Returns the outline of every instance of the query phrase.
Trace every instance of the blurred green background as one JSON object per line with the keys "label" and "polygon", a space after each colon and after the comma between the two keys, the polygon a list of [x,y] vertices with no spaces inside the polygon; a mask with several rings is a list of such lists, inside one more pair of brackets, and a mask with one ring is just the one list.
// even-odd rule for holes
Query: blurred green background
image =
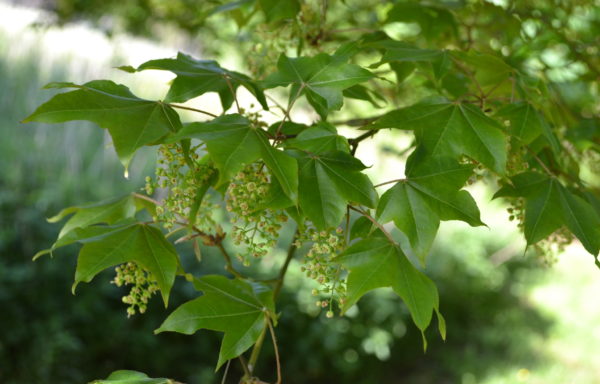
{"label": "blurred green background", "polygon": [[[146,314],[128,319],[120,299],[124,292],[107,282],[113,277],[109,271],[79,288],[76,296],[70,295],[77,248],[72,247],[32,263],[31,255],[52,243],[60,229],[44,220],[65,206],[100,200],[140,188],[145,174],[151,174],[154,162],[151,150],[137,156],[130,179],[126,179],[103,131],[82,123],[47,126],[18,124],[21,119],[52,94],[39,89],[48,81],[84,81],[102,77],[123,81],[148,98],[161,93],[161,80],[120,74],[110,68],[135,56],[137,60],[174,55],[176,47],[197,53],[171,38],[169,46],[123,36],[111,39],[85,25],[33,29],[30,25],[40,16],[36,11],[0,2],[0,259],[0,383],[84,383],[118,369],[135,369],[153,376],[172,377],[189,384],[221,383],[221,375],[213,373],[220,335],[203,331],[191,336],[171,334],[152,335],[167,313],[155,299]],[[536,383],[600,383],[600,361],[597,353],[600,342],[600,308],[596,299],[600,286],[600,273],[589,256],[577,246],[570,247],[551,268],[523,252],[524,244],[499,205],[490,203],[491,192],[484,189],[475,192],[489,228],[474,229],[452,222],[443,225],[426,271],[439,287],[441,309],[447,321],[448,339],[444,344],[431,329],[428,350],[423,354],[420,334],[410,320],[405,306],[386,290],[368,295],[347,317],[328,320],[319,314],[297,264],[292,265],[279,308],[283,314],[278,329],[285,383],[459,383],[463,384]],[[175,284],[171,308],[196,295],[185,284]],[[267,377],[273,371],[272,352],[268,347],[258,369]],[[201,266],[202,273],[220,271],[222,267],[208,252]]]}

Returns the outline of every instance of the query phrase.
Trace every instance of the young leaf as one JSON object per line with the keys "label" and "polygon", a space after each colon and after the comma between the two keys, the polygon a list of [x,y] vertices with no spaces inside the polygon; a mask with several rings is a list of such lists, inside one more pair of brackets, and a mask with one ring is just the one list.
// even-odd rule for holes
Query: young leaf
{"label": "young leaf", "polygon": [[132,261],[137,263],[152,274],[160,289],[165,305],[167,307],[169,294],[174,281],[177,268],[179,262],[177,254],[172,244],[167,241],[159,229],[143,224],[135,224],[111,233],[93,241],[86,242],[80,252],[77,264],[73,291],[80,282],[90,282],[98,273],[107,268]]}
{"label": "young leaf", "polygon": [[177,75],[173,81],[165,99],[166,102],[184,102],[208,92],[215,92],[220,95],[222,107],[225,111],[230,108],[234,100],[234,92],[241,85],[254,95],[264,109],[269,110],[262,88],[245,75],[222,68],[215,60],[197,60],[190,56],[180,52],[175,59],[171,58],[165,59],[152,60],[138,66],[137,71],[152,69],[169,71]]}
{"label": "young leaf", "polygon": [[158,333],[167,331],[188,334],[192,334],[201,329],[225,332],[216,369],[218,370],[225,362],[238,356],[244,352],[256,342],[260,334],[266,326],[267,316],[272,316],[275,312],[271,291],[265,286],[257,283],[250,284],[240,280],[230,280],[223,276],[209,275],[193,281],[196,289],[203,292],[202,296],[183,304],[172,313],[154,333]]}
{"label": "young leaf", "polygon": [[33,114],[26,118],[23,122],[31,122],[56,123],[77,120],[85,120],[93,122],[108,130],[120,160],[127,169],[135,151],[142,146],[156,144],[169,133],[176,132],[182,127],[178,114],[170,107],[161,102],[152,101],[141,99],[132,94],[127,87],[107,80],[98,80],[79,85],[69,83],[53,84],[52,87],[65,88],[76,88],[76,90],[59,94],[40,106]]}
{"label": "young leaf", "polygon": [[410,263],[399,247],[390,243],[386,238],[369,238],[360,241],[349,247],[340,257],[340,261],[349,271],[347,282],[347,300],[342,310],[345,311],[353,305],[366,293],[374,289],[382,287],[391,287],[402,299],[406,304],[417,327],[423,332],[428,326],[431,320],[433,311],[439,312],[439,299],[437,289],[432,281]]}
{"label": "young leaf", "polygon": [[104,380],[95,380],[90,384],[178,384],[174,381],[169,379],[163,378],[151,378],[147,375],[143,373],[135,371],[127,370],[120,370],[112,373]]}
{"label": "young leaf", "polygon": [[418,140],[428,154],[434,157],[443,156],[456,158],[464,154],[482,163],[499,174],[504,174],[506,163],[506,140],[499,124],[472,105],[451,103],[439,103],[435,104],[419,104],[389,112],[374,122],[368,129],[394,128],[407,129],[413,129]]}
{"label": "young leaf", "polygon": [[338,57],[322,53],[312,57],[306,57],[290,58],[281,54],[277,65],[278,71],[267,78],[264,83],[265,88],[271,88],[292,85],[290,100],[294,100],[303,94],[305,94],[309,102],[320,116],[324,120],[330,111],[340,109],[343,104],[343,90],[375,77],[372,73],[357,65],[345,63],[342,56]]}

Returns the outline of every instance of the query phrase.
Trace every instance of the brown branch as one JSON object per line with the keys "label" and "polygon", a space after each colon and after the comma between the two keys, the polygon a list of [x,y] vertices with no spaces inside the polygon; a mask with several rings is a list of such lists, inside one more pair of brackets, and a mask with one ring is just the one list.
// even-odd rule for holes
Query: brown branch
{"label": "brown branch", "polygon": [[284,278],[290,263],[294,255],[297,248],[295,244],[300,231],[297,228],[292,239],[292,241],[288,250],[286,258],[277,278],[273,293],[273,297],[276,298],[279,294],[283,286]]}

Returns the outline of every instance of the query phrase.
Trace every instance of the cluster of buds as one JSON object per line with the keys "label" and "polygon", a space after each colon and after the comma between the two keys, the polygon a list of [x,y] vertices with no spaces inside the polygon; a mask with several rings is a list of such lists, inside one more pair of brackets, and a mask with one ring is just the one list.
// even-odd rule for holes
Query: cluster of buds
{"label": "cluster of buds", "polygon": [[534,244],[533,249],[540,260],[545,264],[550,266],[556,263],[560,254],[564,252],[566,246],[572,243],[574,239],[573,234],[563,227],[554,232],[546,238]]}
{"label": "cluster of buds", "polygon": [[332,310],[333,302],[336,300],[341,307],[344,303],[346,291],[346,286],[343,277],[344,270],[336,258],[345,246],[342,229],[338,228],[334,230],[326,231],[318,231],[313,228],[309,228],[296,240],[296,246],[300,246],[304,243],[313,243],[305,256],[301,269],[308,277],[318,282],[321,288],[312,290],[313,296],[328,296],[329,300],[317,300],[316,305],[322,308],[328,308],[327,317],[333,317],[334,314]]}
{"label": "cluster of buds", "polygon": [[246,248],[243,253],[238,253],[237,256],[244,265],[248,266],[250,262],[249,256],[256,258],[266,255],[277,242],[278,235],[283,223],[287,221],[287,216],[280,212],[273,211],[264,207],[264,201],[269,189],[269,178],[262,163],[254,163],[247,166],[235,176],[228,188],[226,196],[226,209],[231,215],[231,221],[233,225],[232,237],[235,245],[242,245]]}
{"label": "cluster of buds", "polygon": [[136,313],[136,308],[138,313],[142,314],[146,311],[148,302],[152,295],[156,293],[159,289],[155,280],[149,272],[140,267],[135,262],[131,262],[115,267],[116,275],[112,282],[118,287],[132,285],[129,295],[123,297],[122,300],[125,304],[128,304],[127,312],[128,318]]}
{"label": "cluster of buds", "polygon": [[[200,146],[192,147],[186,156],[180,144],[166,144],[159,147],[158,164],[155,173],[157,178],[153,181],[151,177],[146,177],[146,193],[151,196],[157,188],[164,189],[167,193],[161,206],[157,206],[154,221],[163,223],[166,230],[171,229],[179,218],[189,219],[190,208],[195,204],[198,191],[210,178],[216,170],[211,164],[201,162],[198,152]],[[209,230],[215,225],[211,215],[216,206],[204,198],[197,212],[196,217],[192,218],[193,224],[200,228]]]}

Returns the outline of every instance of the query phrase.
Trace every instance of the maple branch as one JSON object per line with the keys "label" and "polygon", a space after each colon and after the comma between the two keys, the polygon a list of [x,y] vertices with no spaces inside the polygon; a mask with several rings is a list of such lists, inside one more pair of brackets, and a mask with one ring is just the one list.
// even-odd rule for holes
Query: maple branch
{"label": "maple branch", "polygon": [[299,234],[299,230],[297,228],[296,230],[289,248],[288,249],[287,255],[283,265],[280,270],[278,278],[277,278],[273,293],[274,299],[278,296],[283,286],[284,278],[290,263],[294,255],[297,248],[295,243]]}
{"label": "maple branch", "polygon": [[219,116],[210,112],[194,108],[176,104],[166,103],[165,104],[171,107],[196,112],[210,116],[214,118],[218,117]]}
{"label": "maple branch", "polygon": [[352,148],[351,149],[351,154],[354,155],[357,149],[359,144],[364,140],[373,136],[380,131],[378,130],[371,130],[355,138],[351,139],[348,140],[348,141]]}

